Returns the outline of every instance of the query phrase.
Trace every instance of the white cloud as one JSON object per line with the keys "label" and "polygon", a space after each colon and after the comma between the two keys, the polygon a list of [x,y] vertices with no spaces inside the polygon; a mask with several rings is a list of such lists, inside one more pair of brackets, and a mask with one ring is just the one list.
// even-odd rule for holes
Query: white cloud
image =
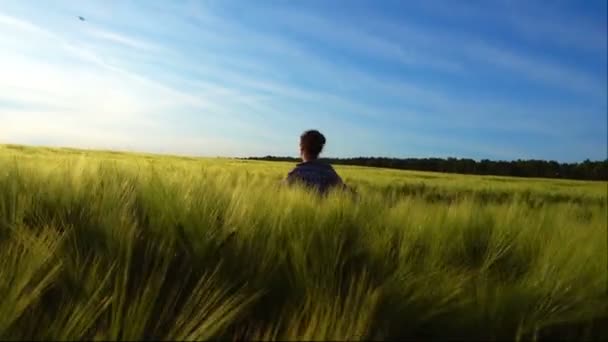
{"label": "white cloud", "polygon": [[265,147],[260,144],[238,141],[211,134],[202,134],[197,136],[176,134],[158,122],[148,121],[141,121],[127,125],[115,122],[94,122],[85,117],[71,118],[58,112],[36,111],[21,111],[16,115],[0,111],[0,119],[3,124],[0,128],[0,142],[72,147],[113,149],[139,151],[147,151],[159,153],[184,154],[206,156],[243,156],[254,154]]}
{"label": "white cloud", "polygon": [[30,32],[47,36],[54,36],[46,30],[42,29],[35,25],[27,21],[7,15],[0,13],[0,24],[8,28],[10,28]]}
{"label": "white cloud", "polygon": [[399,63],[404,65],[438,70],[444,72],[462,71],[462,67],[459,63],[444,57],[433,55],[426,49],[421,49],[421,45],[429,46],[419,37],[413,37],[413,32],[404,35],[400,41],[372,33],[365,29],[366,25],[357,21],[350,23],[341,23],[324,18],[320,15],[300,12],[270,10],[269,13],[283,26],[293,31],[307,34],[322,41],[329,42],[331,46],[349,49],[357,53]]}
{"label": "white cloud", "polygon": [[597,98],[605,98],[606,84],[599,79],[595,75],[591,75],[584,72],[549,61],[524,55],[511,50],[490,45],[484,42],[469,41],[463,46],[469,57],[482,62],[499,66],[516,72],[524,77],[534,81],[540,82],[548,86],[573,91],[579,94],[590,95]]}
{"label": "white cloud", "polygon": [[[0,136],[5,140],[18,142],[43,141],[53,144],[61,144],[121,148],[136,146],[143,149],[169,147],[198,153],[210,147],[227,153],[230,149],[229,139],[212,138],[210,130],[201,131],[207,138],[182,136],[168,127],[184,110],[199,111],[199,120],[208,115],[227,119],[232,113],[213,98],[217,93],[200,94],[180,91],[162,83],[107,62],[106,59],[84,45],[66,38],[21,19],[0,15],[0,24],[14,36],[28,41],[22,47],[10,44],[10,49],[1,49],[11,41],[0,40],[0,50],[4,50],[0,67],[0,88],[4,90],[0,94]],[[123,43],[142,45],[124,35],[118,36],[105,35],[111,40],[121,39]],[[33,45],[44,52],[37,56],[29,49]]]}
{"label": "white cloud", "polygon": [[115,43],[123,45],[130,48],[145,50],[154,50],[159,48],[156,45],[149,42],[127,36],[126,35],[97,28],[90,28],[86,30],[87,34],[95,38],[106,40]]}
{"label": "white cloud", "polygon": [[[359,137],[353,145],[383,149],[383,133],[367,127],[377,123],[402,128],[410,143],[439,149],[451,147],[500,154],[507,146],[477,146],[474,141],[453,142],[436,136],[417,134],[416,128],[425,123],[440,128],[450,126],[456,131],[470,129],[503,129],[547,136],[564,133],[533,117],[534,110],[545,111],[552,109],[543,104],[529,108],[512,99],[467,100],[424,82],[389,79],[365,68],[360,69],[331,60],[318,51],[312,51],[278,32],[265,32],[207,13],[197,23],[169,12],[162,15],[173,27],[164,31],[165,26],[159,27],[163,39],[154,40],[157,31],[137,32],[139,23],[133,21],[128,34],[110,25],[86,26],[79,32],[53,31],[53,25],[39,26],[22,19],[0,14],[0,48],[2,55],[0,86],[0,134],[13,139],[47,139],[74,143],[129,146],[172,152],[199,151],[209,148],[230,155],[268,150],[281,150],[278,146],[297,134],[302,126],[319,123],[325,125],[333,136],[347,136],[340,127]],[[467,76],[461,67],[476,68],[482,62],[547,86],[598,95],[597,81],[579,70],[478,41],[468,36],[419,30],[414,27],[402,26],[391,35],[380,35],[363,27],[347,27],[322,19],[295,15],[284,19],[291,25],[340,48],[345,46],[358,54],[366,54],[408,65]],[[149,29],[157,18],[143,10],[144,25]],[[439,43],[442,50],[459,50],[454,54],[434,54]],[[348,144],[337,144],[341,151],[349,149]],[[411,42],[412,48],[403,48],[404,42]]]}

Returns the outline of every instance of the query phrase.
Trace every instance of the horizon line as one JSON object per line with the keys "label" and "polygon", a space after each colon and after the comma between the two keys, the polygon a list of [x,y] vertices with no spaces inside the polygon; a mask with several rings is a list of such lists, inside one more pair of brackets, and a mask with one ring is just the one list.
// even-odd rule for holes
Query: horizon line
{"label": "horizon line", "polygon": [[[170,157],[186,157],[200,159],[210,158],[221,159],[236,159],[240,160],[247,159],[275,158],[294,159],[301,159],[296,156],[262,155],[238,156],[206,155],[174,152],[148,151],[125,148],[78,147],[63,145],[24,144],[14,143],[0,143],[0,146],[8,147],[43,148],[54,150],[73,150],[87,152],[105,152],[116,153],[133,154],[154,155]],[[581,161],[569,162],[547,159],[534,159],[536,158],[524,159],[520,158],[516,159],[499,159],[463,157],[450,156],[442,157],[404,157],[375,156],[359,155],[361,156],[349,157],[324,156],[317,159],[327,159],[342,160],[357,159],[386,159],[401,160],[414,159],[418,160],[429,159],[438,159],[447,160],[451,159],[462,160],[471,160],[475,162],[481,162],[485,161],[496,162],[538,161],[549,162],[555,162],[559,164],[580,164],[586,162],[608,162],[608,157],[602,160],[586,158]]]}

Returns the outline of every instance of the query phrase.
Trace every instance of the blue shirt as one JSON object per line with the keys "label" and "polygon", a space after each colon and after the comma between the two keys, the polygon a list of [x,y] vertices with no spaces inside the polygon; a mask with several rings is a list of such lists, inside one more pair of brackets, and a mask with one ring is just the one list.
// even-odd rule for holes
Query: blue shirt
{"label": "blue shirt", "polygon": [[323,193],[327,192],[330,188],[343,185],[343,181],[336,172],[331,165],[314,160],[297,164],[297,166],[290,172],[288,174],[286,181],[289,184],[299,183]]}

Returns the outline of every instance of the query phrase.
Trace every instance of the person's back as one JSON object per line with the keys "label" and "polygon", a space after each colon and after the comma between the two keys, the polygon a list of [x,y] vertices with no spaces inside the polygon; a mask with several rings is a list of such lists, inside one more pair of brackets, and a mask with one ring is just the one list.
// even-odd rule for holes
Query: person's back
{"label": "person's back", "polygon": [[286,180],[288,184],[301,184],[309,188],[317,190],[321,193],[325,193],[334,187],[344,186],[341,178],[335,171],[331,165],[319,161],[318,157],[322,150],[326,142],[325,137],[319,132],[315,130],[311,130],[303,133],[300,138],[300,152],[303,162],[297,165],[288,175]]}
{"label": "person's back", "polygon": [[287,175],[287,182],[291,184],[298,183],[298,182],[308,187],[317,190],[322,193],[326,192],[331,188],[342,184],[342,181],[331,165],[314,160],[300,163]]}

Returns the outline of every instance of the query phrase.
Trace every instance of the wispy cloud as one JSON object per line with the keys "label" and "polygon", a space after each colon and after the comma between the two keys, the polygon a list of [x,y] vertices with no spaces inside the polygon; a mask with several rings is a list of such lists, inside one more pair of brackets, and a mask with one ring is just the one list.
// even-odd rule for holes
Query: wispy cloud
{"label": "wispy cloud", "polygon": [[[549,2],[520,0],[501,0],[478,2],[461,2],[456,5],[445,1],[430,0],[415,4],[426,12],[438,15],[442,18],[448,18],[460,23],[464,22],[479,21],[500,29],[508,30],[519,37],[531,42],[538,46],[554,46],[579,50],[583,52],[600,53],[606,54],[606,34],[607,22],[605,16],[598,16],[590,17],[571,10],[566,5],[576,5],[576,2],[560,1]],[[592,12],[606,12],[606,3],[600,1],[592,3],[598,8]]]}
{"label": "wispy cloud", "polygon": [[400,41],[385,38],[371,32],[357,22],[343,23],[330,20],[321,16],[303,12],[294,12],[270,10],[262,14],[271,15],[277,19],[273,24],[297,33],[303,34],[328,43],[333,47],[341,49],[345,48],[356,53],[374,58],[395,62],[405,66],[416,67],[447,72],[462,71],[462,66],[456,61],[432,54],[419,48],[426,43],[411,34],[402,37]]}
{"label": "wispy cloud", "polygon": [[[271,9],[257,11],[260,16],[274,18],[266,29],[279,28],[281,32],[287,29],[328,44],[335,49],[343,51],[347,49],[362,54],[420,68],[429,68],[437,72],[457,73],[463,80],[479,73],[497,74],[496,70],[504,74],[504,78],[512,78],[514,72],[523,81],[553,89],[558,89],[601,99],[605,98],[606,83],[603,77],[555,61],[521,52],[503,44],[492,44],[487,39],[465,32],[451,32],[434,28],[417,27],[409,24],[399,24],[388,21],[362,20],[355,28],[352,23],[324,18],[324,14]],[[220,21],[211,11],[204,11],[204,15],[200,20],[221,22],[222,32],[230,32],[235,36],[249,36],[248,43],[279,51],[305,64],[307,68],[311,68],[324,73],[339,73],[343,66],[339,64],[328,63],[317,55],[314,51],[285,41],[281,36],[256,33],[246,33],[254,27],[227,21]],[[372,32],[389,32],[384,37]]]}
{"label": "wispy cloud", "polygon": [[477,61],[488,63],[517,73],[528,80],[539,82],[549,87],[561,88],[583,94],[590,95],[596,98],[604,98],[606,93],[606,82],[594,75],[549,61],[520,54],[505,48],[496,47],[483,42],[468,41],[464,47],[468,57]]}
{"label": "wispy cloud", "polygon": [[123,34],[118,33],[100,29],[96,28],[86,30],[87,34],[95,38],[102,39],[115,43],[121,44],[127,47],[136,49],[147,50],[154,50],[158,48],[156,45],[148,42],[130,37]]}
{"label": "wispy cloud", "polygon": [[[349,19],[348,14],[338,15],[317,9],[289,10],[244,4],[248,17],[222,8],[227,2],[151,4],[121,3],[115,16],[103,3],[91,3],[86,6],[87,23],[67,22],[61,8],[47,17],[33,10],[0,13],[0,48],[3,52],[0,104],[3,136],[15,140],[26,141],[47,136],[47,141],[94,144],[115,144],[135,148],[194,153],[217,151],[228,155],[280,153],[291,154],[295,149],[291,143],[302,128],[321,127],[334,143],[327,152],[336,155],[377,154],[454,154],[507,158],[545,153],[552,156],[567,142],[572,146],[603,148],[596,138],[602,134],[597,112],[606,106],[605,82],[587,69],[551,54],[539,54],[512,41],[495,41],[488,36],[464,30],[455,32],[435,21],[429,25],[372,14],[370,18]],[[517,136],[519,141],[509,142],[504,136]]]}
{"label": "wispy cloud", "polygon": [[24,20],[0,13],[0,24],[7,27],[20,30],[32,32],[39,34],[48,35],[53,36],[46,30],[42,29],[35,25]]}
{"label": "wispy cloud", "polygon": [[[86,64],[80,65],[51,63],[21,55],[18,50],[4,55],[0,70],[3,77],[0,82],[3,91],[0,95],[0,116],[4,138],[19,141],[46,136],[48,142],[82,143],[95,145],[105,141],[103,146],[124,147],[132,146],[146,149],[153,145],[161,136],[168,137],[167,146],[182,146],[180,142],[186,140],[192,142],[198,141],[174,133],[163,132],[174,118],[164,115],[178,109],[198,112],[202,115],[222,116],[226,120],[232,113],[217,102],[195,93],[178,91],[157,81],[108,63],[96,53],[25,20],[2,15],[2,24],[9,24],[12,30],[25,31],[35,34],[29,38],[31,42],[38,42],[40,48],[48,48],[45,57],[75,58]],[[200,139],[199,152],[204,152],[206,146],[218,146],[213,144],[206,145],[201,142],[214,140],[212,131],[207,131],[208,140]],[[48,108],[43,111],[30,109],[32,104]],[[124,41],[135,42],[125,36],[121,36]],[[189,151],[194,151],[197,147],[193,144]],[[150,135],[141,136],[141,132],[146,132]],[[53,42],[48,42],[49,37],[53,37]],[[239,143],[246,150],[246,144]]]}

